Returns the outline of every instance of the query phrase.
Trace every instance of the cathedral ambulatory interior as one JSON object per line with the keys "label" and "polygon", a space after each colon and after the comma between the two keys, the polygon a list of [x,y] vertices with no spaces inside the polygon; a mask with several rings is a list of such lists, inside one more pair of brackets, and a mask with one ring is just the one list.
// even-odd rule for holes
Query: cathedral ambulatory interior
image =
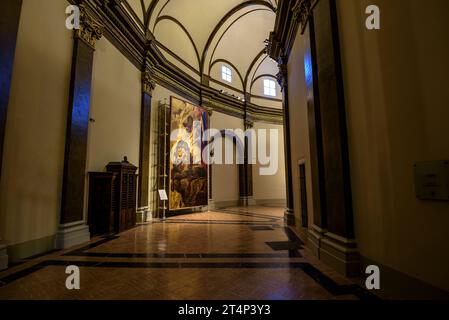
{"label": "cathedral ambulatory interior", "polygon": [[[385,0],[13,0],[0,2],[0,300],[201,300],[205,301],[340,300],[428,300],[449,298],[449,246],[446,235],[449,224],[449,119],[447,80],[449,47],[446,32],[447,1]],[[213,310],[184,306],[176,311],[180,315],[213,315]],[[269,303],[239,313],[270,314]]]}

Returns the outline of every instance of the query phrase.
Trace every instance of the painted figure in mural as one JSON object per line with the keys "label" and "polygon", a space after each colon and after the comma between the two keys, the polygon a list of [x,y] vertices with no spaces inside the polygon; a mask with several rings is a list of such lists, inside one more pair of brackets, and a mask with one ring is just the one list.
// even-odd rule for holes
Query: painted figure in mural
{"label": "painted figure in mural", "polygon": [[[202,153],[205,146],[202,140],[203,134],[207,127],[207,114],[206,110],[177,99],[172,98],[172,108],[171,127],[172,133],[171,142],[170,181],[170,210],[176,210],[207,205],[208,201],[208,174],[207,166],[202,159]],[[177,132],[174,136],[172,132]]]}

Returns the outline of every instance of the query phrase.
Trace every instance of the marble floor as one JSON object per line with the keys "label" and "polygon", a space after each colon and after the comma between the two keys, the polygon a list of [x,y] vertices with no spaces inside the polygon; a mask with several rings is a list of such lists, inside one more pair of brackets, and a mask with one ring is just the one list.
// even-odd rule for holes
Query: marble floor
{"label": "marble floor", "polygon": [[[0,273],[0,299],[129,299],[148,300],[185,299],[189,300],[206,299],[220,300],[331,299],[376,299],[373,295],[358,285],[357,281],[344,278],[324,265],[308,252],[303,243],[292,230],[284,225],[282,208],[258,206],[229,208],[210,212],[191,214],[169,218],[165,222],[157,221],[140,225],[121,234],[110,236],[93,238],[90,243],[26,260]],[[80,290],[68,290],[65,285],[67,276],[65,272],[68,265],[78,266],[80,270]]]}

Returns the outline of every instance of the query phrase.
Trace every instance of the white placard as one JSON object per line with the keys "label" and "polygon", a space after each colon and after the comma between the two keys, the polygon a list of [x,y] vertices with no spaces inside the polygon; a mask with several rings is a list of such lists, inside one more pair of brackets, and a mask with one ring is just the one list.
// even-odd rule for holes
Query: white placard
{"label": "white placard", "polygon": [[168,199],[168,198],[167,194],[165,190],[159,190],[158,193],[159,191],[159,196],[161,201],[167,201]]}

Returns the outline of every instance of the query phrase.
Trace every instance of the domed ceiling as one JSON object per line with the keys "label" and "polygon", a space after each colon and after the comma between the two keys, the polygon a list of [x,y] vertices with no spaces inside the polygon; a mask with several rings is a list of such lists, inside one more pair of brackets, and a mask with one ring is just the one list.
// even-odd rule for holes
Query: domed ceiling
{"label": "domed ceiling", "polygon": [[156,40],[157,45],[167,60],[192,77],[200,81],[202,75],[210,75],[211,85],[222,83],[221,76],[221,65],[225,64],[233,70],[233,79],[231,83],[223,83],[241,93],[253,93],[256,82],[267,77],[275,77],[278,71],[277,64],[264,53],[265,41],[274,27],[276,15],[277,0],[124,0],[123,5],[139,27],[145,32],[151,31]]}

